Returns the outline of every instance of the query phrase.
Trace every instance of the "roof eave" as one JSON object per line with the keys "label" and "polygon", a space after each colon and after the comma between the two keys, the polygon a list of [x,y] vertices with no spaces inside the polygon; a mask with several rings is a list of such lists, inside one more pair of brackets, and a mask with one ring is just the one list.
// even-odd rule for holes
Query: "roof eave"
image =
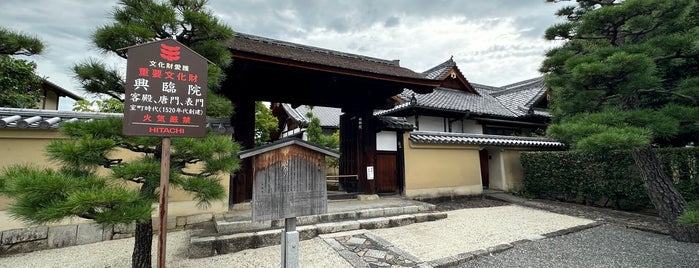
{"label": "roof eave", "polygon": [[439,85],[439,81],[424,78],[399,76],[369,72],[365,71],[337,67],[314,63],[298,61],[260,54],[252,52],[239,50],[231,48],[231,52],[234,58],[244,59],[248,60],[299,68],[315,71],[325,72],[337,74],[353,76],[403,84],[403,86],[419,93],[427,93]]}

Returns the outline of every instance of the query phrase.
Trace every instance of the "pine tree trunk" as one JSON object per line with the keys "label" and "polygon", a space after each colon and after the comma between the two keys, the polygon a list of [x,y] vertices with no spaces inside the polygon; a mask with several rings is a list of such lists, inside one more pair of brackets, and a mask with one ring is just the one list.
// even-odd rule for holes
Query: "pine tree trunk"
{"label": "pine tree trunk", "polygon": [[153,235],[152,224],[152,220],[148,219],[147,221],[140,222],[136,224],[135,237],[135,242],[133,251],[132,256],[132,268],[151,268],[152,250],[152,239]]}
{"label": "pine tree trunk", "polygon": [[[135,240],[132,256],[132,268],[152,268],[152,241],[153,237],[152,220],[153,219],[149,218],[146,220],[136,223]],[[146,182],[141,185],[140,191],[140,195],[146,197],[152,195],[157,187]]]}
{"label": "pine tree trunk", "polygon": [[655,153],[649,146],[644,148],[635,150],[632,153],[635,163],[640,172],[640,176],[644,184],[645,189],[663,221],[667,224],[671,236],[678,241],[690,242],[699,243],[699,228],[684,225],[677,221],[677,217],[683,213],[687,203],[686,201],[677,190],[670,176],[663,172],[661,168],[660,162]]}

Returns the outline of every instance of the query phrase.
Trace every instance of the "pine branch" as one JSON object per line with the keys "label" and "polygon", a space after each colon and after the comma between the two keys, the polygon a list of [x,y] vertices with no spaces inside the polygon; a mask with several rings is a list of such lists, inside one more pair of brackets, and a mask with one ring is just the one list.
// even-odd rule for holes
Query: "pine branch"
{"label": "pine branch", "polygon": [[670,55],[659,57],[653,58],[653,61],[658,62],[666,60],[676,59],[680,59],[695,58],[699,57],[699,53],[689,54],[683,55],[681,49],[678,49],[675,53]]}
{"label": "pine branch", "polygon": [[699,104],[698,100],[695,98],[691,96],[686,95],[669,90],[657,88],[652,89],[638,90],[639,93],[654,93],[652,92],[659,93],[663,93],[672,95],[680,97],[686,99],[690,101],[695,105]]}

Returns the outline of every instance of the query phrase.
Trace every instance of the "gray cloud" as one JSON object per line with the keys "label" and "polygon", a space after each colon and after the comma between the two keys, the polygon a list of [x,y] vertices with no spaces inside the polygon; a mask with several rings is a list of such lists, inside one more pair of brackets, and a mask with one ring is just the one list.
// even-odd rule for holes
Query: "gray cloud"
{"label": "gray cloud", "polygon": [[400,24],[400,18],[396,16],[393,16],[389,18],[384,22],[384,25],[386,28],[390,28],[396,26]]}
{"label": "gray cloud", "polygon": [[[209,0],[209,6],[215,15],[235,30],[246,33],[387,59],[400,59],[402,65],[417,71],[423,71],[453,56],[470,81],[498,85],[500,81],[511,82],[537,76],[536,70],[548,46],[542,38],[544,30],[557,21],[553,14],[560,5],[546,4],[544,0],[500,0],[478,1],[447,0],[439,1],[408,0],[400,1],[350,0],[325,1],[313,0],[273,0],[269,1],[249,0]],[[37,36],[46,42],[47,49],[43,56],[30,58],[38,63],[40,73],[63,87],[74,91],[78,88],[70,70],[72,65],[91,56],[106,57],[90,43],[90,35],[97,27],[110,23],[110,14],[117,1],[65,0],[1,0],[0,5],[0,25]],[[124,64],[107,56],[112,65]],[[513,68],[507,64],[517,64]]]}

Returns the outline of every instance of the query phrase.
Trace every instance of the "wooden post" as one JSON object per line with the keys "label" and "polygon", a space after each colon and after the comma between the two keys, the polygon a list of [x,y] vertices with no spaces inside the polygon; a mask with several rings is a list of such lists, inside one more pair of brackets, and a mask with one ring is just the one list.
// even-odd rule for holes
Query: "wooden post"
{"label": "wooden post", "polygon": [[159,209],[158,254],[158,261],[157,268],[166,268],[166,256],[167,226],[168,204],[169,175],[170,169],[170,159],[171,137],[164,137],[162,141],[161,168],[160,188]]}
{"label": "wooden post", "polygon": [[363,194],[376,194],[376,184],[374,179],[369,177],[368,171],[367,167],[375,167],[376,147],[376,137],[375,126],[373,118],[373,111],[366,107],[361,114],[363,128],[360,130],[361,142],[361,149],[360,153],[362,158],[360,162],[361,163],[360,174],[360,185],[363,185],[361,192]]}
{"label": "wooden post", "polygon": [[[240,97],[234,103],[234,115],[231,121],[234,127],[233,139],[241,145],[243,149],[247,150],[255,147],[254,141],[255,121],[255,101],[248,98]],[[252,163],[250,159],[241,159],[239,170],[230,176],[229,201],[229,210],[232,210],[234,204],[243,202],[252,199],[252,173]]]}

